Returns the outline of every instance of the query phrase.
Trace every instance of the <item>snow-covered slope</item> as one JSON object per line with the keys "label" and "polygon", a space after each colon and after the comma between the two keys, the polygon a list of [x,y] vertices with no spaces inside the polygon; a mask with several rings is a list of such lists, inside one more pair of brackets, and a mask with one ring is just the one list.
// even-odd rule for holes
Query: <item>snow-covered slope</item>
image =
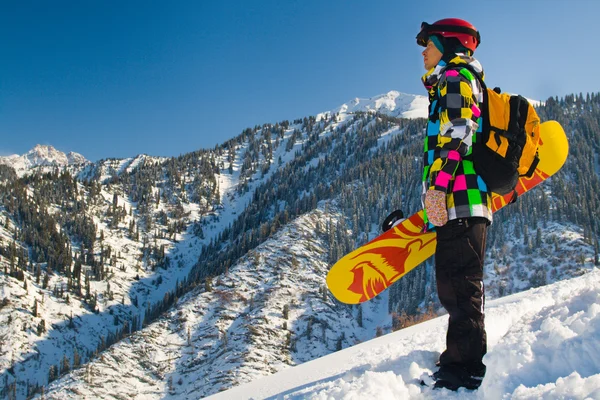
{"label": "snow-covered slope", "polygon": [[100,160],[94,163],[89,163],[84,167],[73,170],[72,174],[76,175],[79,180],[85,180],[96,179],[102,183],[106,183],[123,174],[134,172],[140,165],[144,165],[145,163],[154,164],[160,164],[169,159],[165,157],[149,156],[144,154],[140,154],[132,158],[119,159],[111,158]]}
{"label": "snow-covered slope", "polygon": [[474,392],[460,391],[455,393],[444,390],[435,391],[419,384],[421,377],[435,370],[434,364],[443,348],[448,317],[441,317],[370,341],[213,396],[209,399],[253,399],[274,398],[297,399],[406,399],[410,398],[495,399],[507,398],[516,399],[600,399],[600,269],[586,275],[488,302],[486,313],[486,321],[488,336],[488,354],[483,358],[489,369],[480,389]]}
{"label": "snow-covered slope", "polygon": [[[210,289],[205,285],[183,297],[177,306],[164,318],[107,351],[103,356],[90,363],[88,368],[76,371],[47,390],[47,398],[103,398],[116,397],[145,399],[203,397],[241,382],[247,382],[310,360],[373,337],[377,326],[390,330],[391,319],[387,311],[387,299],[384,295],[364,307],[363,324],[361,328],[351,309],[332,301],[323,285],[323,278],[327,272],[326,252],[323,239],[326,222],[335,223],[341,216],[324,203],[318,209],[287,226],[273,238],[244,258],[224,276],[210,280]],[[119,379],[119,387],[114,387],[109,383]],[[90,369],[95,383],[90,384]]]}
{"label": "snow-covered slope", "polygon": [[[177,306],[160,320],[106,351],[84,369],[79,369],[51,385],[45,395],[52,399],[105,398],[170,399],[199,398],[282,371],[292,371],[300,364],[299,371],[275,375],[279,383],[300,375],[304,381],[294,380],[278,392],[262,392],[272,386],[270,379],[258,384],[260,390],[245,397],[243,390],[224,398],[262,398],[306,386],[311,382],[332,380],[331,388],[342,385],[336,378],[349,379],[366,372],[365,382],[356,384],[376,387],[376,381],[386,385],[387,367],[395,373],[390,380],[398,382],[397,393],[422,394],[406,379],[432,366],[443,346],[446,318],[422,325],[422,329],[387,335],[384,341],[368,341],[379,333],[392,332],[392,318],[387,309],[387,292],[361,307],[361,323],[358,318],[359,308],[343,306],[333,300],[323,286],[327,266],[325,237],[328,223],[337,224],[341,216],[333,204],[324,202],[313,212],[299,218],[238,262],[226,275],[210,280],[210,289],[205,285],[181,298]],[[491,349],[509,334],[525,336],[510,340],[526,340],[531,332],[511,331],[510,327],[527,322],[544,307],[552,306],[549,299],[564,299],[574,286],[570,283],[560,282],[552,288],[528,292],[518,297],[488,301],[488,331]],[[565,255],[566,259],[557,264],[555,276],[564,277],[589,270],[576,265],[574,252],[588,253],[592,250],[584,244],[581,234],[556,224],[547,228],[547,238],[560,234],[558,253]],[[326,364],[311,365],[311,360],[366,341],[383,344],[375,352],[377,356],[365,356],[365,351],[347,352],[340,362],[336,353]],[[486,267],[489,274],[485,284],[494,294],[507,278],[502,271],[495,274],[491,260]],[[532,273],[543,258],[532,260],[530,269],[520,260],[523,277]],[[357,398],[383,398],[367,392],[352,393],[352,382],[346,389]],[[594,270],[583,277],[591,285],[600,279],[599,271]],[[346,391],[338,396],[333,388],[322,398],[342,398]],[[303,398],[314,393],[301,391],[294,398]],[[507,361],[495,368],[502,370],[510,366]],[[314,369],[317,375],[303,375]],[[515,282],[506,286],[517,286],[524,283]],[[118,380],[120,384],[115,388],[111,383]],[[345,360],[347,355],[357,363]],[[551,251],[543,247],[540,252]],[[358,386],[355,390],[367,390]]]}

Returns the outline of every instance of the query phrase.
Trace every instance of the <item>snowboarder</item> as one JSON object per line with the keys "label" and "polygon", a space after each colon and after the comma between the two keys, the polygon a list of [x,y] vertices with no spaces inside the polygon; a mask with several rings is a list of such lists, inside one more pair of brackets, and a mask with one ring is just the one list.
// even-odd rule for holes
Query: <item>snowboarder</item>
{"label": "snowboarder", "polygon": [[469,158],[477,133],[481,126],[479,106],[483,99],[482,86],[467,68],[456,67],[446,68],[448,64],[467,64],[483,78],[483,68],[472,55],[480,42],[480,34],[473,25],[461,19],[450,18],[440,20],[432,24],[422,23],[416,44],[426,47],[422,54],[427,73],[421,78],[429,94],[430,106],[424,148],[423,194],[422,199],[426,216],[426,229],[435,229],[437,233],[437,245],[435,253],[436,282],[440,302],[450,315],[446,341],[446,350],[440,355],[439,368],[433,375],[435,386],[456,390],[461,387],[472,389],[478,388],[485,374],[486,368],[482,361],[487,349],[484,322],[484,302],[483,269],[487,227],[492,222],[491,195],[482,179],[477,175]]}

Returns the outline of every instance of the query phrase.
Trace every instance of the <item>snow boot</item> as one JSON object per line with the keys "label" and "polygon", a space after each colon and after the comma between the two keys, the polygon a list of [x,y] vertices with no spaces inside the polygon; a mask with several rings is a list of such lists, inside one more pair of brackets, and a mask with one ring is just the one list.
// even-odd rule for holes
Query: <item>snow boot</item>
{"label": "snow boot", "polygon": [[444,388],[455,391],[462,387],[470,390],[474,390],[478,389],[482,382],[484,376],[474,376],[464,369],[458,368],[446,367],[442,366],[438,371],[434,373],[432,377],[434,381],[434,389]]}

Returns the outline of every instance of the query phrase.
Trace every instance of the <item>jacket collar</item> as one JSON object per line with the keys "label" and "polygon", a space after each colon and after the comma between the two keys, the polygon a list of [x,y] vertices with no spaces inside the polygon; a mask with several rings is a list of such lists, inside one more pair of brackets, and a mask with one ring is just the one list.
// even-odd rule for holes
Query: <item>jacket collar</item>
{"label": "jacket collar", "polygon": [[444,56],[437,65],[428,71],[421,79],[425,87],[431,95],[435,88],[448,64],[452,63],[455,64],[469,64],[475,71],[479,73],[482,79],[484,78],[483,68],[478,60],[471,56],[460,53],[456,54],[453,54],[448,57]]}

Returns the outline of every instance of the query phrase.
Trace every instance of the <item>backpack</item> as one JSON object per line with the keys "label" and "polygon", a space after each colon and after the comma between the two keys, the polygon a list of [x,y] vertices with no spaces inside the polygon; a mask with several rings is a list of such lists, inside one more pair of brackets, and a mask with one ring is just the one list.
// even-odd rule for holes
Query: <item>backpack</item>
{"label": "backpack", "polygon": [[504,93],[498,88],[491,89],[487,87],[477,72],[469,64],[448,64],[451,68],[456,69],[465,68],[471,72],[480,83],[483,89],[482,128],[480,135],[473,144],[471,157],[476,172],[484,180],[489,190],[501,195],[505,195],[512,192],[515,200],[516,196],[515,188],[520,177],[531,178],[539,162],[538,149],[540,134],[540,119],[532,105],[523,96]]}

